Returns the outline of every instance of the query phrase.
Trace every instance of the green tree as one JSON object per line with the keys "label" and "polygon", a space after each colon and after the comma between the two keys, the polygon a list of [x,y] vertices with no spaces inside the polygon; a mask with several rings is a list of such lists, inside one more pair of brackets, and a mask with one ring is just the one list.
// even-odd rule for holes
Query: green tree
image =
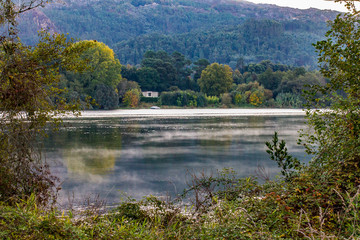
{"label": "green tree", "polygon": [[[122,79],[121,74],[121,65],[118,59],[115,58],[113,50],[103,43],[96,41],[90,40],[92,41],[81,41],[75,44],[80,46],[85,45],[92,45],[81,56],[89,62],[89,70],[79,73],[67,72],[66,76],[69,82],[68,85],[70,89],[72,83],[77,82],[81,84],[83,93],[94,98],[96,102],[98,107],[102,109],[106,109],[113,108],[117,106],[117,104],[111,103],[109,105],[109,99],[105,100],[103,97],[96,99],[95,96],[103,96],[109,93],[109,91],[113,91],[109,94],[113,95],[117,94],[116,91],[116,87]],[[100,93],[101,89],[105,91],[104,93]]]}
{"label": "green tree", "polygon": [[192,64],[194,64],[193,71],[195,72],[194,75],[194,80],[198,80],[201,76],[202,71],[209,65],[210,65],[210,62],[206,59],[201,59],[197,60],[197,61]]}
{"label": "green tree", "polygon": [[170,87],[175,86],[179,87],[181,89],[186,89],[194,87],[190,79],[191,71],[188,66],[192,63],[183,56],[180,52],[175,52],[171,55],[164,51],[147,51],[144,55],[144,59],[142,60],[141,65],[143,70],[138,74],[142,74],[141,79],[139,75],[139,83],[143,89],[143,85],[147,87],[152,86],[151,90],[164,91],[169,89]]}
{"label": "green tree", "polygon": [[[350,12],[339,16],[331,23],[331,28],[326,35],[326,39],[315,44],[316,49],[319,55],[319,61],[322,75],[330,80],[326,85],[317,85],[313,86],[311,91],[308,91],[307,98],[309,102],[309,108],[307,111],[308,121],[314,130],[314,134],[306,135],[305,144],[308,152],[315,155],[312,164],[323,170],[322,177],[331,184],[334,184],[336,189],[345,190],[352,190],[356,191],[360,183],[360,115],[359,111],[360,101],[360,67],[359,63],[360,49],[360,42],[359,13],[354,5],[354,1],[336,1],[345,3]],[[311,107],[321,108],[329,105],[329,111],[317,110],[313,110]],[[322,98],[318,98],[318,94],[322,94]]]}
{"label": "green tree", "polygon": [[258,79],[259,83],[263,85],[266,89],[274,90],[277,89],[280,83],[282,78],[281,73],[273,72],[273,71],[269,66],[266,71],[260,75]]}
{"label": "green tree", "polygon": [[172,59],[170,55],[169,55],[164,51],[160,51],[156,52],[152,51],[148,51],[144,54],[144,58],[141,63],[142,68],[146,67],[147,68],[151,68],[156,70],[158,74],[159,78],[159,83],[157,87],[158,92],[159,91],[164,91],[168,89],[168,88],[172,86],[176,86],[177,82],[176,68],[174,67]]}
{"label": "green tree", "polygon": [[154,68],[148,67],[143,67],[137,70],[138,74],[139,81],[138,81],[140,86],[142,90],[147,91],[159,91],[163,90],[161,88],[160,77],[158,73]]}
{"label": "green tree", "polygon": [[101,104],[100,108],[107,110],[111,109],[115,109],[119,104],[119,97],[116,91],[111,87],[107,85],[103,84],[98,84],[95,88],[94,95],[95,96],[93,96],[96,101],[96,102]]}
{"label": "green tree", "polygon": [[128,80],[128,81],[132,81],[139,82],[138,69],[136,67],[129,65],[123,65],[121,69],[121,74],[123,79],[124,78]]}
{"label": "green tree", "polygon": [[44,130],[48,123],[56,124],[62,121],[59,117],[70,111],[76,112],[77,108],[76,103],[69,103],[61,97],[62,90],[58,88],[61,76],[59,69],[65,69],[69,71],[75,71],[84,69],[85,65],[79,57],[89,46],[86,44],[81,46],[74,44],[73,40],[66,39],[65,35],[55,34],[51,35],[46,32],[40,32],[39,41],[35,46],[26,46],[17,38],[16,19],[23,12],[45,4],[45,1],[30,0],[17,5],[12,1],[2,1],[0,5],[0,25],[8,29],[7,34],[3,34],[0,38],[0,108],[2,112],[0,119],[0,201],[6,201],[13,203],[35,194],[38,203],[44,204],[54,199],[56,195],[53,190],[56,185],[56,178],[50,174],[48,167],[41,160],[40,151],[36,143],[39,137],[45,135]]}
{"label": "green tree", "polygon": [[198,81],[198,83],[202,92],[208,95],[213,96],[220,96],[220,94],[228,92],[232,85],[233,81],[231,68],[227,65],[221,65],[217,63],[213,63],[205,68],[202,72],[201,77]]}
{"label": "green tree", "polygon": [[239,84],[243,83],[244,78],[243,77],[239,70],[237,68],[233,73],[233,79],[234,83]]}
{"label": "green tree", "polygon": [[173,86],[177,86],[181,89],[189,89],[191,85],[190,80],[191,70],[188,66],[191,64],[191,60],[186,59],[184,55],[178,52],[175,52],[171,54],[173,65],[176,70],[176,81],[173,85]]}

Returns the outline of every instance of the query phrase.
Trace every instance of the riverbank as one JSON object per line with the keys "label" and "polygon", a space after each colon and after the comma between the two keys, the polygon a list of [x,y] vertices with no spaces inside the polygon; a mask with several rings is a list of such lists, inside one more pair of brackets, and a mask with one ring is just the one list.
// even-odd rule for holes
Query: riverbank
{"label": "riverbank", "polygon": [[203,109],[197,108],[195,109],[128,109],[106,110],[95,110],[93,111],[89,110],[81,112],[80,118],[93,118],[116,117],[131,117],[135,116],[144,117],[150,116],[151,117],[178,117],[217,116],[305,116],[305,111],[301,109],[285,109],[275,108],[271,109],[267,108],[263,109],[239,109],[233,108],[225,109],[221,108],[207,109]]}
{"label": "riverbank", "polygon": [[[111,210],[103,213],[101,204],[90,204],[80,212],[76,212],[71,209],[60,211],[56,209],[48,210],[41,209],[37,206],[33,197],[13,207],[0,203],[0,238],[6,239],[150,239],[156,240],[163,239],[257,239],[358,239],[360,230],[358,213],[359,191],[354,195],[337,190],[337,199],[326,197],[327,190],[331,190],[322,184],[318,186],[302,181],[304,177],[291,183],[280,181],[268,181],[263,184],[258,184],[254,178],[239,179],[233,177],[231,172],[223,171],[215,176],[194,175],[192,185],[178,201],[150,196],[140,201],[129,199],[119,204]],[[180,203],[186,198],[191,205],[184,206]],[[343,203],[336,206],[328,207],[339,200]],[[321,207],[326,201],[328,206]]]}

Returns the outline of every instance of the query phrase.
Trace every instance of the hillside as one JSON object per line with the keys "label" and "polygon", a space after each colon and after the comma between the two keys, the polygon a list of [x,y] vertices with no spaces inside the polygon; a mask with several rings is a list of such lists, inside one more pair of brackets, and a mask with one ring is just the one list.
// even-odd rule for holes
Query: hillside
{"label": "hillside", "polygon": [[[152,49],[156,50],[163,49],[171,52],[177,50],[193,60],[203,57],[208,58],[212,61],[230,64],[240,56],[244,56],[247,61],[255,61],[267,58],[287,64],[310,65],[314,67],[315,57],[311,44],[321,38],[326,30],[326,21],[334,18],[338,12],[330,11],[322,11],[314,9],[303,10],[280,7],[272,5],[258,5],[244,1],[216,0],[108,0],[101,1],[94,0],[65,0],[63,4],[52,4],[45,8],[27,13],[23,18],[20,24],[21,36],[24,41],[31,44],[36,38],[36,31],[43,27],[52,29],[59,32],[70,33],[70,36],[82,39],[95,39],[116,48],[116,53],[123,64],[138,64],[145,50]],[[249,33],[244,32],[244,28],[249,27],[249,19],[256,22],[265,23],[261,20],[271,19],[282,29],[273,36],[269,31],[258,29]],[[256,28],[268,28],[267,24],[257,24]],[[264,36],[256,32],[267,32]],[[274,53],[280,56],[270,58]],[[296,61],[298,57],[304,58],[304,60]]]}
{"label": "hillside", "polygon": [[300,22],[280,22],[272,20],[248,20],[244,23],[236,26],[228,26],[221,29],[213,28],[209,30],[195,30],[189,33],[168,35],[158,34],[141,35],[119,43],[114,45],[114,50],[122,63],[139,64],[146,50],[164,50],[170,53],[177,51],[183,54],[192,61],[202,58],[208,59],[211,62],[227,63],[234,68],[238,59],[243,58],[246,63],[254,62],[256,63],[267,59],[271,61],[294,66],[309,66],[315,69],[317,61],[317,56],[311,44],[321,39],[325,32],[325,26],[316,26],[312,23],[307,24],[314,26],[314,31],[301,29],[305,24]]}

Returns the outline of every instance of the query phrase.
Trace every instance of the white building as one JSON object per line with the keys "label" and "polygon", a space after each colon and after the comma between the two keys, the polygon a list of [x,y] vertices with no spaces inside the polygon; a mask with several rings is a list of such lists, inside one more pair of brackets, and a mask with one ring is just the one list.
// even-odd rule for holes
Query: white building
{"label": "white building", "polygon": [[153,97],[154,98],[159,97],[159,92],[149,91],[145,91],[141,93],[144,95],[142,96],[147,97]]}

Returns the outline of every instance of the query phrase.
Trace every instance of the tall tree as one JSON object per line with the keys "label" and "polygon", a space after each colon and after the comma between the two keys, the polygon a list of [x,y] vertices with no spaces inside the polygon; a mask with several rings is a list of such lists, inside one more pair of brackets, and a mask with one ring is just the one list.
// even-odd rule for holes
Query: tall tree
{"label": "tall tree", "polygon": [[160,83],[157,88],[160,91],[164,91],[168,89],[170,87],[175,85],[177,81],[176,74],[176,70],[173,64],[171,57],[164,51],[160,51],[156,52],[152,51],[147,51],[144,55],[144,57],[141,63],[141,66],[154,69],[158,74],[159,76],[159,81]]}
{"label": "tall tree", "polygon": [[[104,97],[107,96],[113,96],[117,95],[116,91],[116,87],[122,79],[121,74],[121,65],[118,59],[115,58],[113,50],[103,43],[90,40],[92,41],[81,41],[75,44],[80,46],[85,45],[91,46],[81,55],[82,58],[87,60],[89,64],[89,68],[86,72],[78,73],[67,72],[66,75],[69,81],[69,85],[70,87],[72,82],[79,82],[82,86],[83,90],[85,94],[94,98],[99,108],[104,109],[111,109],[117,107],[118,101],[116,97],[109,99]],[[96,99],[95,96],[104,96]],[[104,90],[104,94],[100,92]]]}
{"label": "tall tree", "polygon": [[263,85],[266,89],[275,90],[279,85],[281,81],[281,76],[278,74],[273,72],[273,71],[269,66],[266,71],[260,75],[258,79],[259,83]]}
{"label": "tall tree", "polygon": [[74,44],[72,40],[67,39],[64,35],[55,34],[51,35],[44,31],[40,33],[38,45],[30,46],[23,45],[17,36],[16,20],[19,14],[42,5],[49,1],[32,0],[28,1],[8,1],[1,1],[0,8],[0,25],[8,30],[0,38],[0,108],[2,112],[0,119],[0,201],[16,202],[21,198],[25,198],[35,193],[38,203],[46,203],[56,196],[53,191],[55,184],[55,178],[49,173],[49,169],[41,161],[41,155],[36,145],[38,137],[44,134],[44,127],[49,123],[58,123],[62,120],[58,118],[69,110],[77,111],[77,104],[69,104],[60,96],[61,90],[57,87],[60,80],[60,68],[75,71],[83,69],[85,65],[79,57],[88,46],[87,45],[79,46]]}
{"label": "tall tree", "polygon": [[201,77],[198,81],[198,83],[200,87],[202,92],[210,96],[218,96],[223,93],[227,92],[231,88],[233,81],[231,68],[227,65],[221,65],[217,63],[213,63],[207,67],[202,71]]}
{"label": "tall tree", "polygon": [[201,76],[202,71],[209,65],[210,65],[210,62],[206,59],[200,59],[195,62],[194,61],[194,65],[193,70],[195,71],[193,79],[197,81]]}
{"label": "tall tree", "polygon": [[137,70],[138,74],[139,81],[138,79],[139,84],[144,91],[162,91],[162,90],[159,73],[153,68],[149,67],[143,67]]}
{"label": "tall tree", "polygon": [[[164,51],[160,51],[156,52],[152,51],[147,51],[144,55],[144,57],[141,63],[142,68],[146,68],[146,71],[143,71],[142,74],[144,78],[143,79],[147,79],[147,81],[143,83],[147,88],[150,84],[154,88],[150,90],[164,91],[169,89],[170,87],[175,86],[179,87],[181,89],[188,89],[191,85],[189,78],[191,71],[189,67],[188,67],[191,62],[185,58],[181,53],[175,52],[171,55],[170,55]],[[155,78],[156,73],[155,75],[151,68],[157,72],[158,78]]]}
{"label": "tall tree", "polygon": [[174,85],[174,86],[178,86],[181,89],[189,89],[190,85],[189,78],[191,74],[191,68],[190,70],[189,66],[191,63],[191,61],[185,58],[185,56],[178,52],[174,52],[172,55],[172,61],[174,66],[176,70],[176,81]]}
{"label": "tall tree", "polygon": [[314,110],[310,108],[307,112],[309,123],[314,129],[314,134],[308,135],[307,136],[305,145],[308,151],[316,156],[311,164],[319,166],[323,169],[322,178],[330,183],[335,185],[335,189],[346,190],[350,189],[356,191],[360,183],[360,115],[359,111],[360,101],[360,31],[359,22],[360,20],[359,11],[355,8],[354,1],[336,1],[345,3],[350,12],[338,16],[331,24],[331,29],[327,32],[325,40],[318,42],[315,46],[319,55],[319,61],[321,72],[330,81],[325,85],[321,85],[313,86],[312,91],[308,91],[308,99],[311,104],[309,107],[323,107],[330,104],[330,111]]}

